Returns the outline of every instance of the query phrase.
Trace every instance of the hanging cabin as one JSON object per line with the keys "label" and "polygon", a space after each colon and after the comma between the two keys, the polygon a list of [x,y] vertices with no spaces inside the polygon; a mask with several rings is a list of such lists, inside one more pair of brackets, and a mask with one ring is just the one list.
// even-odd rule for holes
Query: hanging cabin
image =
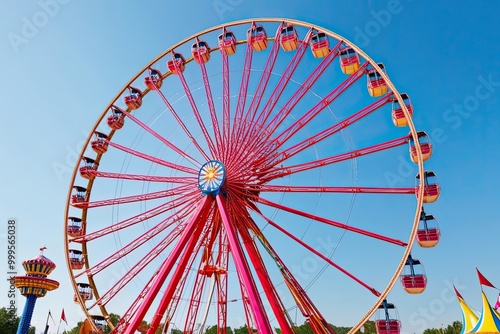
{"label": "hanging cabin", "polygon": [[151,90],[156,90],[161,88],[162,84],[162,76],[161,72],[155,69],[148,68],[148,72],[149,70],[149,75],[144,78],[144,82],[147,87]]}
{"label": "hanging cabin", "polygon": [[[408,126],[408,120],[405,115],[402,107],[397,99],[394,99],[392,103],[392,117],[393,123],[398,127]],[[402,100],[408,111],[410,115],[410,118],[413,114],[413,106],[409,97],[408,94],[404,93],[401,96]]]}
{"label": "hanging cabin", "polygon": [[73,237],[78,237],[82,235],[83,233],[82,219],[75,217],[68,217],[67,228],[67,232],[68,236]]}
{"label": "hanging cabin", "polygon": [[[378,97],[383,95],[388,92],[388,87],[385,80],[382,76],[375,68],[370,68],[367,73],[367,86],[370,96],[374,97]],[[381,70],[385,73],[385,66],[381,63],[376,64],[379,66]]]}
{"label": "hanging cabin", "polygon": [[70,204],[75,207],[83,207],[82,203],[86,202],[85,201],[87,189],[83,187],[79,186],[73,186],[74,191],[72,195],[71,196]]}
{"label": "hanging cabin", "polygon": [[[437,179],[437,175],[431,171],[424,171],[424,184],[423,203],[433,203],[439,198],[440,194],[440,186]],[[416,179],[417,183],[416,190],[417,197],[420,189],[419,184],[420,176],[421,175],[417,174]]]}
{"label": "hanging cabin", "polygon": [[132,87],[128,86],[130,87],[127,87],[129,91],[129,95],[125,96],[124,98],[124,102],[130,110],[135,110],[141,107],[142,103],[142,93],[139,89]]}
{"label": "hanging cabin", "polygon": [[184,72],[185,66],[185,60],[181,53],[173,53],[172,55],[172,59],[168,61],[167,62],[167,67],[171,73],[178,75],[180,73]]}
{"label": "hanging cabin", "polygon": [[[92,300],[93,299],[93,295],[92,290],[89,283],[76,283],[77,287],[78,293],[84,301]],[[78,302],[77,296],[75,294],[74,299],[75,300],[73,301]]]}
{"label": "hanging cabin", "polygon": [[192,55],[194,59],[198,64],[205,63],[210,59],[210,49],[208,45],[205,41],[197,41],[192,45],[191,49]]}
{"label": "hanging cabin", "polygon": [[79,270],[83,268],[84,264],[84,260],[82,251],[71,249],[69,249],[69,253],[70,265],[71,269],[75,270]]}
{"label": "hanging cabin", "polygon": [[111,106],[110,111],[111,109],[111,114],[107,119],[107,123],[110,128],[114,130],[118,130],[122,128],[124,124],[124,111],[119,108],[115,106]]}
{"label": "hanging cabin", "polygon": [[247,32],[247,39],[249,44],[250,44],[254,51],[258,52],[266,49],[268,45],[267,36],[266,32],[263,26],[259,25],[259,26],[252,25],[252,26]]}
{"label": "hanging cabin", "polygon": [[94,138],[91,142],[91,146],[92,150],[98,154],[102,154],[106,152],[108,147],[107,136],[106,134],[96,131],[94,133]]}
{"label": "hanging cabin", "polygon": [[99,333],[103,332],[105,329],[107,325],[106,319],[104,316],[100,315],[91,315],[90,317],[96,328],[98,329]]}
{"label": "hanging cabin", "polygon": [[96,179],[95,178],[95,173],[98,167],[98,163],[93,159],[88,157],[82,157],[82,164],[79,169],[80,175],[84,178],[90,180]]}
{"label": "hanging cabin", "polygon": [[234,34],[231,32],[224,29],[222,35],[221,33],[218,37],[218,43],[220,51],[227,56],[232,55],[236,52],[236,44],[237,42]]}
{"label": "hanging cabin", "polygon": [[[427,161],[431,157],[432,153],[432,145],[429,136],[423,131],[418,131],[417,134],[418,142],[419,142],[422,159],[423,162]],[[416,148],[415,143],[412,136],[410,134],[409,143],[409,151],[411,160],[416,163],[418,162],[418,157]]]}
{"label": "hanging cabin", "polygon": [[431,214],[426,214],[422,209],[421,213],[419,225],[416,236],[416,240],[420,247],[425,248],[429,248],[433,247],[437,245],[440,239],[440,231],[436,218]]}
{"label": "hanging cabin", "polygon": [[310,45],[311,50],[315,58],[322,58],[326,56],[330,51],[328,38],[326,34],[322,32],[320,32],[313,34],[311,38]]}
{"label": "hanging cabin", "polygon": [[297,49],[299,44],[299,38],[296,30],[293,25],[286,24],[281,30],[280,37],[280,44],[283,50],[286,52],[292,51]]}
{"label": "hanging cabin", "polygon": [[339,58],[341,69],[344,74],[352,74],[358,70],[360,66],[360,61],[359,56],[353,48],[349,47],[343,47],[339,52]]}
{"label": "hanging cabin", "polygon": [[399,334],[401,329],[401,323],[398,316],[396,307],[392,303],[388,303],[385,299],[382,304],[378,307],[377,314],[377,318],[375,322],[377,334]]}
{"label": "hanging cabin", "polygon": [[417,294],[421,293],[425,290],[427,282],[427,278],[424,271],[423,267],[420,261],[416,259],[414,259],[409,255],[406,262],[405,266],[403,269],[403,273],[400,278],[403,287],[406,292],[412,294]]}

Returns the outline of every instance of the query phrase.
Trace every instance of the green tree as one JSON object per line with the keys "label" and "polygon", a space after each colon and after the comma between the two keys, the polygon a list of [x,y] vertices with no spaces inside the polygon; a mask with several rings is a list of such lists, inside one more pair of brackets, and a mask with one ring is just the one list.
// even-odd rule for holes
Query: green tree
{"label": "green tree", "polygon": [[[5,334],[16,334],[18,326],[20,321],[20,317],[17,317],[16,313],[11,310],[6,309],[8,308],[2,307],[4,308],[0,308],[0,333]],[[36,330],[35,327],[31,326],[28,331],[28,334],[35,334]]]}

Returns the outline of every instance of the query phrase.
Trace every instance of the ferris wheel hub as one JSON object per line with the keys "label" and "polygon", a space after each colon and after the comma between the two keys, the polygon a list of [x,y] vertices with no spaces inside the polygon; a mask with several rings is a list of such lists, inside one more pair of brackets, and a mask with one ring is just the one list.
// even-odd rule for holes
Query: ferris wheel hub
{"label": "ferris wheel hub", "polygon": [[198,184],[200,189],[204,195],[217,195],[220,191],[224,183],[226,174],[226,170],[224,164],[217,160],[210,160],[203,165],[200,170],[198,176]]}

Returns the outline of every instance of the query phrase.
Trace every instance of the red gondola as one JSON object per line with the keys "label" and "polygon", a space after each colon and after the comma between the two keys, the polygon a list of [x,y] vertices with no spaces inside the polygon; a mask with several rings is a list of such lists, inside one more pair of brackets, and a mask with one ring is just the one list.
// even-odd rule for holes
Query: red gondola
{"label": "red gondola", "polygon": [[254,51],[261,51],[266,49],[268,45],[267,36],[266,32],[263,26],[256,26],[253,24],[251,28],[247,31],[247,38]]}
{"label": "red gondola", "polygon": [[[369,93],[372,97],[377,97],[386,94],[388,91],[388,87],[385,80],[382,76],[375,68],[370,68],[367,73],[367,85]],[[381,70],[385,73],[385,66],[381,63],[376,64],[379,66]]]}
{"label": "red gondola", "polygon": [[84,260],[82,251],[71,249],[70,248],[69,253],[70,265],[71,269],[75,270],[79,270],[83,268],[84,264]]}
{"label": "red gondola", "polygon": [[392,303],[388,303],[385,299],[382,304],[378,308],[378,313],[376,321],[375,320],[377,334],[399,334],[401,329],[401,323],[398,316],[396,307]]}
{"label": "red gondola", "polygon": [[106,327],[107,324],[106,319],[104,316],[100,315],[92,315],[90,316],[92,320],[92,321],[100,333],[104,331]]}
{"label": "red gondola", "polygon": [[79,186],[73,186],[74,192],[71,196],[71,199],[70,204],[75,207],[82,207],[81,203],[85,202],[86,195],[87,189],[83,187]]}
{"label": "red gondola", "polygon": [[[408,121],[405,115],[402,107],[397,99],[393,99],[392,110],[392,116],[393,122],[396,126],[400,127],[408,125]],[[413,106],[409,97],[408,94],[404,93],[400,95],[411,117],[413,114]]]}
{"label": "red gondola", "polygon": [[83,233],[82,221],[80,218],[74,217],[68,217],[67,230],[67,234],[71,237],[78,237],[82,235]]}
{"label": "red gondola", "polygon": [[86,157],[82,157],[82,165],[79,170],[80,174],[83,178],[91,180],[95,179],[95,171],[96,171],[98,167],[98,163],[96,163],[94,159]]}
{"label": "red gondola", "polygon": [[311,38],[310,45],[311,50],[315,58],[322,58],[326,56],[330,51],[328,38],[326,34],[322,32],[320,32],[313,34]]}
{"label": "red gondola", "polygon": [[421,293],[425,290],[427,282],[427,278],[424,271],[423,267],[420,261],[416,259],[414,259],[409,255],[404,268],[403,273],[400,278],[402,284],[405,291],[411,294],[417,294]]}
{"label": "red gondola", "polygon": [[142,104],[142,92],[138,89],[131,86],[127,87],[129,91],[129,95],[128,95],[124,97],[124,101],[128,108],[132,110],[135,110],[139,108]]}
{"label": "red gondola", "polygon": [[208,45],[205,41],[197,41],[192,45],[191,50],[194,60],[198,63],[206,63],[210,58],[210,49]]}
{"label": "red gondola", "polygon": [[161,88],[162,84],[162,76],[161,72],[155,69],[153,69],[149,68],[149,75],[144,78],[145,85],[151,90],[155,90]]}
{"label": "red gondola", "polygon": [[425,248],[429,248],[433,247],[437,245],[440,239],[440,231],[436,218],[431,214],[426,214],[422,208],[419,226],[416,237],[417,242],[421,247]]}
{"label": "red gondola", "polygon": [[[78,292],[83,300],[86,301],[91,300],[93,299],[93,295],[92,290],[90,286],[90,284],[84,283],[76,283]],[[77,302],[78,300],[76,294],[74,297],[74,301]]]}
{"label": "red gondola", "polygon": [[298,34],[297,34],[296,30],[293,25],[285,24],[281,30],[280,39],[280,44],[283,50],[287,52],[292,51],[298,48],[299,42]]}
{"label": "red gondola", "polygon": [[[423,203],[433,203],[439,198],[440,194],[440,186],[437,179],[437,175],[431,171],[424,171],[424,186]],[[417,184],[416,190],[416,195],[418,196],[419,189],[419,185]],[[421,175],[417,174],[416,179],[418,184],[419,182],[420,176]]]}
{"label": "red gondola", "polygon": [[168,61],[167,62],[167,66],[170,71],[174,74],[178,74],[183,72],[185,68],[185,60],[181,53],[173,53],[172,55],[172,59]]}
{"label": "red gondola", "polygon": [[111,106],[110,111],[111,109],[111,114],[107,119],[107,123],[110,128],[114,130],[118,130],[122,128],[124,124],[124,111],[119,108],[115,106]]}
{"label": "red gondola", "polygon": [[360,61],[359,56],[353,48],[349,47],[343,47],[339,52],[339,59],[342,71],[346,74],[351,74],[355,72],[359,69],[360,65]]}
{"label": "red gondola", "polygon": [[228,56],[234,54],[236,51],[236,44],[237,42],[234,34],[231,32],[224,29],[222,34],[218,36],[218,40],[219,48],[221,52]]}
{"label": "red gondola", "polygon": [[102,154],[106,152],[108,147],[107,136],[107,135],[100,132],[95,131],[94,134],[94,138],[91,142],[91,146],[94,151],[98,154]]}
{"label": "red gondola", "polygon": [[[423,162],[424,161],[426,161],[431,157],[432,153],[432,144],[431,144],[429,136],[423,131],[418,131],[417,135]],[[417,163],[418,161],[417,151],[416,150],[415,143],[412,137],[410,135],[409,143],[409,147],[410,157],[413,162]]]}

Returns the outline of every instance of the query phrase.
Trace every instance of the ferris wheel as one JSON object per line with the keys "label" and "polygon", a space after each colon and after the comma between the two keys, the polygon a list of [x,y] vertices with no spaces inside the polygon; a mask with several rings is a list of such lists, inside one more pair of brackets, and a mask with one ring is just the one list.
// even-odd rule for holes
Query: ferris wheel
{"label": "ferris wheel", "polygon": [[[422,205],[436,201],[441,191],[434,172],[424,169],[423,163],[431,156],[432,146],[425,132],[416,130],[412,121],[413,107],[408,94],[400,94],[391,82],[382,63],[377,63],[350,41],[324,28],[292,19],[258,18],[227,23],[199,32],[170,47],[143,67],[106,106],[88,137],[71,180],[66,207],[65,242],[68,269],[75,292],[74,298],[97,332],[108,324],[117,333],[133,333],[146,324],[149,333],[178,329],[186,333],[204,333],[204,328],[214,326],[223,334],[227,326],[244,326],[267,334],[280,327],[282,333],[294,333],[294,326],[307,323],[315,333],[332,333],[331,325],[351,325],[354,333],[380,309],[386,312],[377,322],[378,333],[399,333],[399,320],[389,315],[395,302],[388,303],[389,292],[399,280],[408,293],[421,293],[427,280],[412,252],[414,240],[427,249],[436,245],[441,234],[433,215],[425,213]],[[397,172],[402,161],[413,166],[415,173],[410,177]],[[121,320],[113,326],[109,314],[119,314]]]}

